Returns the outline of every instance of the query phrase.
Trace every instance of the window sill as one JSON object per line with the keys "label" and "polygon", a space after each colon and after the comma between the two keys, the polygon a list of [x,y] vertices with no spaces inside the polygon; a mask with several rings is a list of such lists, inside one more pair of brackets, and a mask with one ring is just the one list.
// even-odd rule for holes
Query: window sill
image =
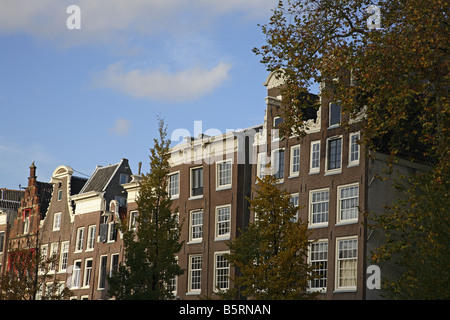
{"label": "window sill", "polygon": [[308,225],[308,229],[310,229],[323,228],[328,227],[328,223],[324,223],[322,224]]}
{"label": "window sill", "polygon": [[334,225],[339,226],[347,225],[354,224],[358,223],[358,220],[356,219],[351,219],[353,220],[343,221],[338,222]]}
{"label": "window sill", "polygon": [[288,177],[288,179],[297,178],[299,177],[299,174],[297,173],[295,174],[293,174]]}
{"label": "window sill", "polygon": [[335,293],[353,293],[357,292],[357,289],[355,288],[350,288],[346,289],[342,288],[344,289],[337,289],[332,292]]}
{"label": "window sill", "polygon": [[188,244],[201,244],[202,243],[202,239],[200,240],[193,240],[186,243]]}
{"label": "window sill", "polygon": [[217,237],[213,240],[216,241],[225,241],[230,240],[230,236],[229,235],[227,236],[221,237]]}
{"label": "window sill", "polygon": [[342,173],[342,169],[338,169],[340,170],[332,171],[326,171],[324,175],[324,176],[328,176],[333,175],[340,174]]}
{"label": "window sill", "polygon": [[224,186],[216,187],[216,189],[214,190],[218,191],[227,190],[232,188],[232,187],[231,185],[228,185]]}
{"label": "window sill", "polygon": [[199,195],[201,196],[197,196],[189,197],[188,200],[193,200],[202,199],[203,197],[203,195]]}
{"label": "window sill", "polygon": [[193,295],[200,295],[201,293],[201,291],[197,291],[199,292],[188,292],[185,294],[190,296]]}
{"label": "window sill", "polygon": [[311,171],[310,170],[309,175],[319,174],[320,172],[320,170],[316,171]]}
{"label": "window sill", "polygon": [[170,200],[174,200],[179,198],[179,194],[177,195],[172,195],[170,198]]}
{"label": "window sill", "polygon": [[359,162],[355,163],[357,162],[353,163],[352,163],[347,166],[347,168],[355,167],[359,166]]}

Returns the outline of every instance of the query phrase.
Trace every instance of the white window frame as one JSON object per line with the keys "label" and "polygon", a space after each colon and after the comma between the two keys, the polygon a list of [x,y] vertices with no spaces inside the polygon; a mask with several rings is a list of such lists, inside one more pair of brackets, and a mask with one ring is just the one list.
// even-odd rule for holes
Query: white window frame
{"label": "white window frame", "polygon": [[258,153],[257,158],[257,170],[256,175],[261,179],[270,174],[270,168],[265,166],[270,162],[270,159],[269,161],[265,152],[261,152],[263,153]]}
{"label": "white window frame", "polygon": [[[354,183],[352,184],[342,185],[337,187],[337,225],[342,224],[356,223],[358,222],[359,210],[359,194],[360,192],[359,183]],[[356,199],[356,206],[352,207],[351,207],[351,209],[355,209],[356,213],[356,217],[353,217],[344,219],[342,216],[342,202],[344,201],[353,200]],[[342,198],[341,191],[342,189],[353,188],[357,186],[357,194],[355,198],[355,196],[351,197]],[[346,208],[346,209],[350,209],[350,208]]]}
{"label": "white window frame", "polygon": [[137,227],[137,220],[138,211],[130,211],[130,216],[129,231],[135,231]]}
{"label": "white window frame", "polygon": [[[201,290],[202,274],[202,265],[203,263],[201,254],[196,254],[194,255],[190,255],[189,258],[189,266],[188,287],[188,293],[193,294],[200,294]],[[200,264],[200,268],[198,268],[198,264]],[[196,281],[194,283],[194,276]],[[192,287],[195,285],[195,288]],[[194,259],[196,259],[195,263]],[[195,269],[193,268],[195,265]]]}
{"label": "white window frame", "polygon": [[59,266],[59,272],[66,272],[68,264],[68,259],[70,242],[69,241],[65,241],[61,243],[60,259]]}
{"label": "white window frame", "polygon": [[[284,182],[284,178],[286,165],[286,155],[285,148],[280,148],[272,150],[271,155],[271,174],[275,176],[277,179],[278,183],[282,183]],[[279,154],[281,150],[283,153],[283,166],[282,170],[280,170],[280,166],[279,159],[280,159]],[[281,177],[277,177],[277,174],[278,176],[280,171],[281,173]]]}
{"label": "white window frame", "polygon": [[[347,237],[336,237],[336,247],[335,280],[335,292],[343,291],[346,292],[355,292],[357,288],[358,266],[358,236],[349,236]],[[354,267],[354,277],[350,278],[355,280],[349,280],[355,283],[353,285],[341,285],[340,280],[342,273],[342,269],[346,266],[344,266],[344,261],[353,261]],[[347,252],[350,250],[343,250],[341,253],[340,246],[341,242],[345,242],[349,243],[350,240],[352,244],[356,244],[356,248],[351,250],[353,252]],[[350,268],[347,265],[346,268]],[[350,270],[346,272],[351,272]]]}
{"label": "white window frame", "polygon": [[120,254],[118,253],[113,253],[112,255],[111,253],[110,263],[110,267],[109,274],[110,278],[113,274],[114,269],[113,271],[114,264],[113,266],[114,257],[117,257],[117,270],[118,270],[120,263]]}
{"label": "white window frame", "polygon": [[276,120],[278,119],[282,119],[281,123],[283,122],[284,118],[280,116],[276,116],[273,118],[272,129],[272,135],[271,140],[274,141],[278,141],[280,140],[279,133],[279,129],[275,124]]}
{"label": "white window frame", "polygon": [[[215,240],[225,240],[230,239],[231,229],[231,204],[226,205],[218,206],[217,206],[215,210]],[[223,209],[228,209],[228,219],[219,221],[219,212]],[[219,234],[219,233],[221,229],[229,230],[223,234]],[[222,225],[229,225],[226,227],[222,227]]]}
{"label": "white window frame", "polygon": [[86,247],[86,251],[90,251],[94,250],[95,245],[96,229],[96,225],[90,225],[88,228],[88,237]]}
{"label": "white window frame", "polygon": [[[356,141],[360,139],[360,132],[358,131],[359,132],[354,132],[349,134],[349,146],[348,163],[348,167],[357,166],[359,165],[360,161],[360,155],[361,157],[360,150],[360,146]],[[353,155],[352,148],[354,145],[356,149],[355,153],[357,154],[357,159],[353,160],[352,159],[352,153]],[[356,140],[354,144],[353,143],[353,137],[356,137]]]}
{"label": "white window frame", "polygon": [[[106,285],[107,279],[106,278],[108,273],[107,268],[108,270],[108,260],[107,255],[101,255],[99,260],[98,269],[98,276],[97,289],[100,290],[105,290],[107,285],[107,283]],[[102,276],[102,259],[106,257],[105,269],[104,272],[105,272],[104,277],[104,282],[105,282],[103,287],[101,286]]]}
{"label": "white window frame", "polygon": [[[226,160],[218,161],[216,163],[216,190],[230,189],[232,186],[233,173],[232,175],[233,168],[233,163],[232,159],[224,159]],[[221,165],[230,162],[229,175],[229,183],[221,184],[221,180],[222,174],[223,172],[227,172],[229,170],[220,170]]]}
{"label": "white window frame", "polygon": [[[116,241],[117,239],[117,230],[115,228],[115,224],[117,224],[113,221],[108,223],[107,244],[108,243],[112,243]],[[114,238],[112,235],[113,232]]]}
{"label": "white window frame", "polygon": [[[168,175],[168,194],[170,198],[171,199],[175,199],[179,198],[180,186],[180,172],[178,171],[174,172],[173,172]],[[173,177],[177,177],[176,181],[176,185],[174,185],[175,183],[171,180]]]}
{"label": "white window frame", "polygon": [[[59,243],[57,242],[52,242],[50,246],[50,255],[49,255],[52,260],[56,257],[58,256],[59,247]],[[52,262],[49,267],[49,273],[51,273],[55,272],[56,268],[56,266],[55,262]]]}
{"label": "white window frame", "polygon": [[[214,283],[213,291],[216,292],[221,292],[229,290],[230,286],[230,278],[229,280],[230,272],[230,264],[224,257],[224,261],[221,261],[227,266],[218,266],[218,258],[230,253],[230,251],[221,251],[219,252],[215,252],[214,255],[214,276],[213,285]],[[218,284],[219,279],[221,279],[223,283],[226,283],[226,287],[218,288],[217,284]],[[223,272],[224,273],[219,275],[219,272]],[[227,278],[225,279],[227,280],[223,280],[223,277]]]}
{"label": "white window frame", "polygon": [[[315,141],[311,141],[310,148],[310,168],[309,173],[311,174],[320,172],[320,147],[321,141],[319,140]],[[313,159],[314,155],[314,145],[318,145],[317,158],[318,165],[317,167],[313,167],[313,164],[315,159]]]}
{"label": "white window frame", "polygon": [[[189,242],[187,243],[197,243],[202,242],[203,236],[203,210],[193,210],[190,212],[189,221]],[[200,219],[196,216],[201,213]],[[201,236],[199,237],[197,236],[198,232]],[[198,228],[200,229],[195,229]]]}
{"label": "white window frame", "polygon": [[[84,273],[83,278],[83,284],[82,288],[88,288],[90,287],[90,283],[92,279],[93,271],[93,258],[86,258],[85,261]],[[89,260],[91,262],[91,266],[89,270],[88,268],[88,264]],[[89,280],[88,278],[89,276]]]}
{"label": "white window frame", "polygon": [[194,170],[202,169],[202,189],[203,187],[203,166],[196,166],[198,167],[193,167],[189,169],[189,182],[190,180],[189,189],[189,199],[193,199],[202,198],[203,196],[203,190],[201,195],[193,195],[192,190],[193,190],[194,174],[193,175]]}
{"label": "white window frame", "polygon": [[295,206],[293,207],[297,207],[297,210],[295,215],[292,220],[293,222],[297,222],[298,220],[298,213],[299,197],[299,193],[293,193],[292,195],[291,193],[290,203],[291,203]]}
{"label": "white window frame", "polygon": [[[343,136],[341,135],[337,135],[339,136],[334,136],[326,139],[326,150],[325,169],[325,175],[338,174],[342,172],[343,162],[342,163],[343,143]],[[339,138],[341,142],[340,149],[340,168],[328,169],[329,161],[329,143],[333,140],[338,140]]]}
{"label": "white window frame", "polygon": [[[315,291],[319,291],[322,293],[326,293],[327,288],[328,272],[328,239],[320,239],[315,242],[309,245],[308,256],[308,265],[319,265],[318,269],[312,271],[321,275],[325,274],[325,277],[318,279],[314,279],[309,281],[308,287],[311,292]],[[324,286],[312,286],[314,281],[323,282]],[[315,250],[316,246],[319,249]],[[325,262],[325,267],[323,262]]]}
{"label": "white window frame", "polygon": [[55,212],[53,218],[53,226],[52,231],[59,231],[61,227],[61,212]]}
{"label": "white window frame", "polygon": [[[318,189],[310,190],[309,193],[309,199],[308,220],[308,224],[310,228],[327,227],[329,222],[330,216],[330,189],[328,188],[321,188],[323,189]],[[328,203],[327,221],[318,222],[314,222],[313,216],[316,214],[313,212],[313,208],[315,204],[320,204],[324,203]],[[327,202],[323,201],[317,201],[313,203],[313,194],[317,193],[321,193],[323,192],[328,192],[328,200]],[[323,212],[325,211],[321,211],[321,215]]]}
{"label": "white window frame", "polygon": [[75,245],[75,251],[73,252],[79,252],[83,251],[84,247],[84,235],[85,227],[80,227],[77,229],[77,233]]}
{"label": "white window frame", "polygon": [[[340,126],[342,122],[342,106],[339,101],[333,101],[329,103],[328,108],[329,118],[328,125],[328,129],[335,128]],[[331,105],[334,104],[341,106],[340,107],[340,113],[339,122],[334,124],[331,124]]]}
{"label": "white window frame", "polygon": [[58,190],[57,199],[57,201],[61,201],[62,199],[62,194],[63,190],[61,189],[62,190]]}
{"label": "white window frame", "polygon": [[[73,261],[73,265],[71,278],[70,289],[76,289],[80,288],[81,274],[81,259],[78,259]],[[79,267],[77,267],[77,265],[79,262]]]}
{"label": "white window frame", "polygon": [[[300,150],[300,144],[293,146],[291,146],[290,151],[290,172],[289,177],[295,177],[299,176],[300,170],[300,163],[301,159]],[[298,158],[298,163],[296,164],[294,163],[294,153],[297,149],[298,151],[298,156],[296,157],[295,158]],[[298,170],[296,171],[294,171],[294,165],[298,166]]]}

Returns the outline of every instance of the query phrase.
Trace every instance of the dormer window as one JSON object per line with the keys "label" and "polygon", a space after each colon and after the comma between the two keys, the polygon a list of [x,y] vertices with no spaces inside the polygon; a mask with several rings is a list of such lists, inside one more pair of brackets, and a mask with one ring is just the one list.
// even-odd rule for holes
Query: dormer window
{"label": "dormer window", "polygon": [[129,175],[127,174],[120,174],[120,182],[121,186],[123,184],[125,184],[129,182]]}

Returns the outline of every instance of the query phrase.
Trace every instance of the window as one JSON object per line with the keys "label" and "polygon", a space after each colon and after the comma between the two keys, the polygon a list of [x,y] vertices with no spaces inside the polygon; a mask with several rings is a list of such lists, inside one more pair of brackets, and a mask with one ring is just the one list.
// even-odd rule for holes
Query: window
{"label": "window", "polygon": [[25,213],[24,224],[23,234],[27,234],[29,233],[30,223],[30,218],[29,213]]}
{"label": "window", "polygon": [[83,227],[77,229],[77,236],[76,241],[75,252],[81,251],[83,250],[84,236],[84,232],[85,228]]}
{"label": "window", "polygon": [[258,154],[257,167],[257,176],[262,179],[263,178],[268,174],[267,171],[268,171],[267,164],[268,160],[265,153],[260,153]]}
{"label": "window", "polygon": [[359,165],[360,151],[359,145],[357,141],[359,140],[360,136],[359,132],[355,132],[357,133],[351,133],[349,136],[349,161],[348,165],[350,166],[354,166]]}
{"label": "window", "polygon": [[233,160],[230,159],[223,161],[217,163],[216,171],[217,175],[217,188],[224,188],[231,187],[232,176],[231,167],[232,161]]}
{"label": "window", "polygon": [[5,236],[5,232],[0,232],[0,252],[1,254],[4,250]]}
{"label": "window", "polygon": [[338,189],[338,212],[337,221],[338,223],[347,222],[356,222],[358,219],[359,192],[359,187],[357,183],[352,185],[342,186],[338,186],[337,191]]}
{"label": "window", "polygon": [[120,174],[120,182],[121,186],[123,184],[125,184],[129,182],[129,175],[127,174]]}
{"label": "window", "polygon": [[68,255],[69,249],[69,241],[65,241],[67,242],[62,242],[62,244],[60,256],[60,272],[63,272],[67,270]]}
{"label": "window", "polygon": [[85,267],[84,274],[83,287],[89,287],[90,285],[91,278],[92,272],[93,261],[91,258],[85,260]]}
{"label": "window", "polygon": [[190,235],[189,240],[192,241],[200,241],[202,240],[202,236],[203,216],[203,212],[201,211],[192,211],[190,215]]}
{"label": "window", "polygon": [[341,158],[342,150],[342,137],[338,137],[336,138],[332,138],[327,140],[328,145],[327,152],[327,170],[333,171],[334,170],[339,170],[339,172],[341,168],[342,156]]}
{"label": "window", "polygon": [[192,255],[191,257],[190,255],[189,266],[189,282],[188,291],[191,293],[200,293],[201,289],[201,280],[202,260],[202,256],[200,255]]}
{"label": "window", "polygon": [[[175,296],[176,296],[177,292],[177,284],[178,276],[174,276],[174,277],[170,279],[168,285],[167,283],[167,287],[171,293]],[[178,265],[178,257],[175,257],[177,262]]]}
{"label": "window", "polygon": [[190,196],[193,197],[202,196],[203,194],[203,170],[202,166],[197,168],[191,168],[191,192]]}
{"label": "window", "polygon": [[315,268],[313,272],[314,278],[310,282],[309,286],[311,290],[326,290],[327,282],[327,262],[328,248],[328,244],[327,240],[319,240],[318,242],[311,244],[310,249],[309,256],[310,264]]}
{"label": "window", "polygon": [[132,231],[136,230],[137,223],[136,220],[138,213],[137,211],[133,211],[131,212],[130,213],[130,221],[129,230],[134,230]]}
{"label": "window", "polygon": [[316,173],[320,171],[320,141],[312,141],[311,143],[310,156],[310,173]]}
{"label": "window", "polygon": [[356,290],[357,270],[357,237],[351,237],[347,238],[336,238],[337,243],[336,250],[337,250],[336,283],[336,289]]}
{"label": "window", "polygon": [[215,291],[220,290],[228,290],[229,288],[229,276],[230,268],[229,263],[225,258],[225,254],[227,254],[230,252],[217,252],[215,254],[214,277],[214,289]]}
{"label": "window", "polygon": [[282,122],[283,122],[283,118],[278,116],[276,117],[274,117],[273,122],[272,136],[272,140],[278,140],[279,138],[279,127]]}
{"label": "window", "polygon": [[57,199],[59,201],[61,201],[62,198],[62,194],[63,190],[58,190],[58,194]]}
{"label": "window", "polygon": [[173,199],[173,198],[177,198],[179,195],[179,173],[175,173],[168,176],[168,189],[169,197]]}
{"label": "window", "polygon": [[330,127],[337,126],[340,124],[341,120],[341,108],[340,104],[333,102],[331,102],[329,106],[329,125]]}
{"label": "window", "polygon": [[116,223],[115,222],[112,222],[108,223],[108,237],[107,241],[109,242],[112,242],[116,241],[117,235]]}
{"label": "window", "polygon": [[216,239],[228,239],[230,236],[230,229],[231,209],[231,205],[227,205],[227,206],[216,207],[216,222],[215,235]]}
{"label": "window", "polygon": [[118,196],[116,195],[114,198],[114,200],[118,201],[119,207],[121,207],[125,208],[127,205],[127,201],[126,197]]}
{"label": "window", "polygon": [[279,150],[274,150],[272,153],[272,159],[273,167],[272,167],[275,178],[279,179],[283,179],[284,177],[284,166],[285,162],[284,155],[284,149],[277,149]]}
{"label": "window", "polygon": [[95,243],[96,229],[96,225],[92,225],[88,227],[88,235],[87,246],[86,250],[93,250],[94,248]]}
{"label": "window", "polygon": [[310,197],[309,218],[309,222],[310,226],[318,227],[322,226],[326,226],[328,224],[329,212],[329,189],[322,189],[320,190],[314,190],[310,191]]}
{"label": "window", "polygon": [[[294,193],[296,194],[291,194],[290,202],[294,207],[298,207],[299,197],[298,193]],[[298,210],[295,214],[295,215],[291,220],[294,222],[298,221]]]}
{"label": "window", "polygon": [[73,265],[72,276],[71,288],[79,288],[80,284],[81,266],[81,260],[75,260]]}
{"label": "window", "polygon": [[105,289],[106,284],[107,266],[107,256],[105,255],[100,257],[99,277],[98,284],[98,289]]}
{"label": "window", "polygon": [[51,271],[54,271],[56,266],[55,262],[57,258],[58,254],[59,243],[57,242],[55,242],[51,244],[50,249],[50,256],[51,262],[50,267],[49,265]]}
{"label": "window", "polygon": [[119,263],[119,254],[112,254],[111,257],[111,265],[110,276],[111,276],[116,272],[118,271]]}
{"label": "window", "polygon": [[300,171],[300,145],[295,146],[291,147],[291,151],[290,158],[291,156],[290,163],[290,176],[298,176]]}
{"label": "window", "polygon": [[53,219],[53,231],[57,231],[60,230],[61,222],[61,213],[59,212],[57,213],[55,213]]}

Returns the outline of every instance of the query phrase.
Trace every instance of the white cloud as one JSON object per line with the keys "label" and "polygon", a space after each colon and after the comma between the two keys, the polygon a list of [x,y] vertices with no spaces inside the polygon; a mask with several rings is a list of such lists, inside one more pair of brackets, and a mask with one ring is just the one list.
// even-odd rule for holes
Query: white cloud
{"label": "white cloud", "polygon": [[123,63],[119,62],[109,66],[106,70],[97,75],[93,82],[94,86],[108,88],[120,91],[135,98],[145,98],[153,100],[159,100],[176,102],[196,99],[207,94],[223,84],[228,77],[231,65],[223,62],[210,69],[204,69],[200,67],[196,67],[177,72],[170,72],[160,69],[156,70],[150,69],[134,69],[130,71],[125,71]]}
{"label": "white cloud", "polygon": [[122,118],[118,118],[120,119],[116,119],[116,121],[114,125],[110,130],[110,132],[119,136],[127,136],[129,133],[131,127],[131,123],[129,120]]}

